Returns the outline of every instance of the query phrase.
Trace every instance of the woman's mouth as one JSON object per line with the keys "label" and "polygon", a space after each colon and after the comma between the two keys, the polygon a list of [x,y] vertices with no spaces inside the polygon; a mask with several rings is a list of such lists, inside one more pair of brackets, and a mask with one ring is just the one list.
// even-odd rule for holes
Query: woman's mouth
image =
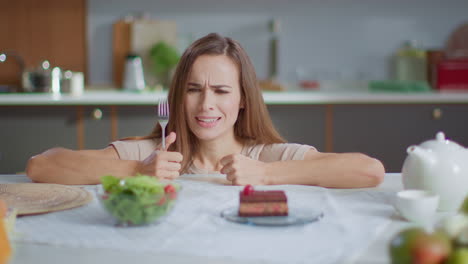
{"label": "woman's mouth", "polygon": [[222,117],[195,117],[196,120],[198,125],[204,128],[211,128],[216,126],[221,118]]}

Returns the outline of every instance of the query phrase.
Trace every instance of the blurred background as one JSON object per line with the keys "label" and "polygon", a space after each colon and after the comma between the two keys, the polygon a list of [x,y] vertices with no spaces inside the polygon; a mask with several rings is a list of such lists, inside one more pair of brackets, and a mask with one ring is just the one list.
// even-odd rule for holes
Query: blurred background
{"label": "blurred background", "polygon": [[[158,96],[164,96],[173,70],[183,50],[193,41],[211,32],[216,32],[239,41],[251,57],[273,121],[282,135],[289,141],[312,145],[323,152],[362,152],[382,160],[388,172],[397,172],[401,170],[407,147],[434,137],[437,131],[444,131],[448,137],[466,146],[468,141],[468,1],[464,0],[245,0],[237,1],[215,0],[112,0],[17,0],[4,1],[0,10],[0,173],[22,172],[29,157],[55,146],[77,149],[103,148],[111,141],[123,137],[149,134],[156,121],[154,107]],[[443,94],[441,90],[456,90],[459,94]]]}
{"label": "blurred background", "polygon": [[[181,51],[194,40],[210,32],[216,32],[232,37],[242,43],[251,57],[260,79],[269,79],[272,74],[283,83],[294,83],[302,79],[357,80],[381,80],[392,79],[392,55],[406,43],[410,41],[425,50],[440,50],[446,48],[448,39],[455,29],[467,21],[468,2],[463,0],[414,0],[410,1],[358,0],[347,1],[343,0],[293,0],[288,2],[279,0],[229,1],[201,0],[194,1],[186,0],[161,1],[157,0],[114,1],[94,0],[71,0],[67,1],[49,0],[40,1],[21,0],[5,3],[0,11],[0,51],[14,51],[23,58],[26,68],[35,68],[45,60],[49,61],[50,65],[84,73],[87,85],[114,85],[115,58],[113,58],[115,24],[122,20],[143,19],[174,23],[174,27],[162,26],[159,30],[173,35],[171,44]],[[16,61],[0,64],[0,85],[20,85],[17,75]],[[272,38],[277,41],[276,50],[272,53]],[[276,72],[270,68],[272,60],[276,61]],[[276,25],[274,30],[271,23]]]}

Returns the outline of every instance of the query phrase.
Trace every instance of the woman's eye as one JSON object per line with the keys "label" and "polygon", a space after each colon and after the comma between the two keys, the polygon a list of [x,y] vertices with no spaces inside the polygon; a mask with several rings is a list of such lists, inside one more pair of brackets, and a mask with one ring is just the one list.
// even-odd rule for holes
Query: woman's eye
{"label": "woman's eye", "polygon": [[229,93],[229,91],[223,90],[218,89],[217,91],[216,89],[216,93],[221,94],[225,94]]}
{"label": "woman's eye", "polygon": [[188,92],[196,92],[201,90],[198,88],[188,88]]}

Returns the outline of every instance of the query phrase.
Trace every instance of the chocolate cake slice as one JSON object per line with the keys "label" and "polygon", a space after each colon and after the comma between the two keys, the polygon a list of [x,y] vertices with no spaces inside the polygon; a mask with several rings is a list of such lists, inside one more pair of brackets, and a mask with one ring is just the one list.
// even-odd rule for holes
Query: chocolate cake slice
{"label": "chocolate cake slice", "polygon": [[280,190],[264,191],[255,191],[252,189],[247,192],[245,190],[240,192],[239,216],[244,217],[276,216],[288,216],[288,209],[287,198],[285,192]]}

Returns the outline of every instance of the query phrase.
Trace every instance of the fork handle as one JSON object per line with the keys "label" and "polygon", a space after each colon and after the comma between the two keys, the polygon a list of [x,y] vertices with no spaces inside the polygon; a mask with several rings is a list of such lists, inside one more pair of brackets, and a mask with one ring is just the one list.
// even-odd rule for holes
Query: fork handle
{"label": "fork handle", "polygon": [[165,134],[165,126],[162,126],[162,149],[165,150],[166,150],[165,137],[166,137]]}

